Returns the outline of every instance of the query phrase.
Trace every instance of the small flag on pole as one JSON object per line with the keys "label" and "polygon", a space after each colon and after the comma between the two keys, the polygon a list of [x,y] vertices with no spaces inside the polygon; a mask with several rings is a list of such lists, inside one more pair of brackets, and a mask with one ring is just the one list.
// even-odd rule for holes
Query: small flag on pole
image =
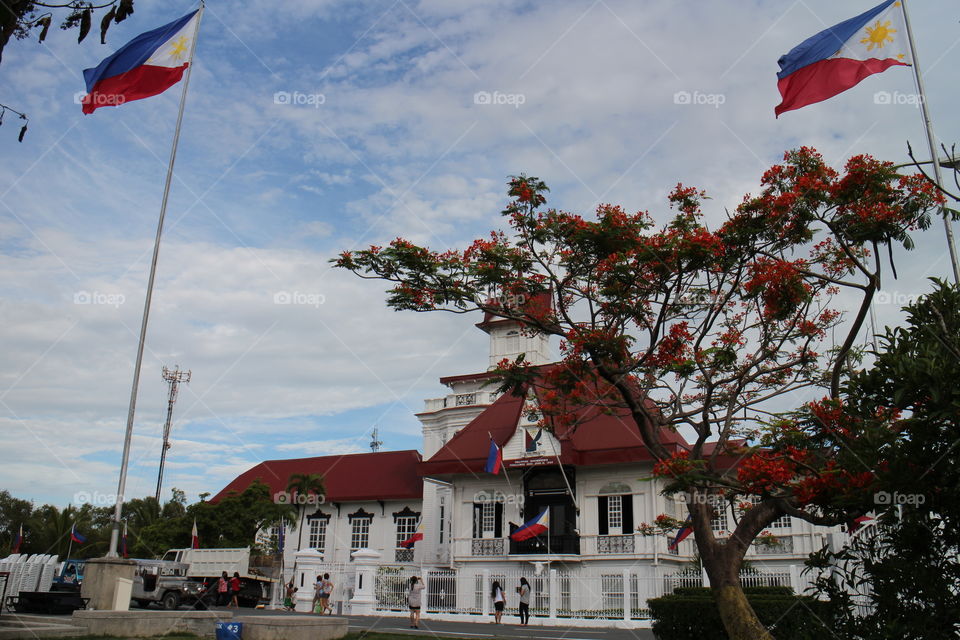
{"label": "small flag on pole", "polygon": [[549,529],[549,508],[547,507],[538,515],[534,518],[528,521],[510,535],[510,538],[515,541],[523,541],[541,535]]}
{"label": "small flag on pole", "polygon": [[181,80],[184,72],[191,63],[190,56],[199,23],[199,9],[172,22],[139,35],[105,59],[97,67],[83,70],[87,93],[81,100],[83,113],[88,114],[103,106],[119,106],[127,102],[158,95]]}
{"label": "small flag on pole", "polygon": [[19,532],[15,537],[11,549],[11,554],[18,554],[23,541],[23,529],[22,524],[19,527]]}
{"label": "small flag on pole", "polygon": [[668,550],[672,551],[676,550],[681,542],[689,536],[693,532],[691,516],[688,516],[684,524],[677,532],[675,536],[668,546]]}
{"label": "small flag on pole", "polygon": [[191,549],[200,549],[200,543],[196,521],[194,520],[192,529],[191,538]]}
{"label": "small flag on pole", "polygon": [[485,471],[492,474],[499,474],[502,464],[502,450],[491,437],[488,456],[484,470]]}
{"label": "small flag on pole", "polygon": [[86,543],[86,537],[80,534],[77,530],[75,523],[71,530],[71,540],[79,544],[83,544]]}
{"label": "small flag on pole", "polygon": [[828,99],[855,86],[866,77],[884,71],[892,66],[909,66],[912,62],[902,3],[896,0],[887,0],[869,11],[831,27],[807,39],[779,59],[778,87],[783,100],[775,109],[776,115]]}
{"label": "small flag on pole", "polygon": [[411,549],[414,547],[415,543],[423,539],[423,522],[422,517],[420,521],[419,521],[414,534],[409,538],[401,543],[401,546],[406,549]]}
{"label": "small flag on pole", "polygon": [[120,542],[120,546],[121,556],[124,558],[128,558],[128,551],[127,528],[127,523],[125,520],[122,536]]}

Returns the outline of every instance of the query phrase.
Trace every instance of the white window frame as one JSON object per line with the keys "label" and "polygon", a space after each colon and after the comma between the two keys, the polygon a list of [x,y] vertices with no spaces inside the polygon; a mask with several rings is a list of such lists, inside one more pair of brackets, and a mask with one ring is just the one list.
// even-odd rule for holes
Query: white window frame
{"label": "white window frame", "polygon": [[716,514],[711,519],[711,529],[713,533],[717,533],[721,531],[725,532],[729,531],[726,508],[720,508],[716,509]]}
{"label": "white window frame", "polygon": [[368,517],[358,517],[353,519],[352,523],[351,538],[351,552],[363,548],[369,548],[369,541],[372,519]]}
{"label": "white window frame", "polygon": [[308,547],[323,552],[325,549],[325,542],[327,523],[326,518],[318,518],[310,521],[309,522]]}
{"label": "white window frame", "polygon": [[404,516],[396,518],[396,548],[403,548],[402,543],[409,539],[416,533],[417,523],[417,516]]}
{"label": "white window frame", "polygon": [[491,539],[495,537],[496,515],[495,502],[487,500],[481,503],[481,537],[485,539]]}
{"label": "white window frame", "polygon": [[607,515],[608,535],[621,535],[623,526],[623,496],[619,495],[609,495],[607,498]]}

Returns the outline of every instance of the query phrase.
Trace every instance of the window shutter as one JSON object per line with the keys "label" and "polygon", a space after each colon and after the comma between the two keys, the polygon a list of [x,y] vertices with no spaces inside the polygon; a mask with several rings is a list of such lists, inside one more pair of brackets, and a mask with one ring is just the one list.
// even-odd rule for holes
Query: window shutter
{"label": "window shutter", "polygon": [[598,512],[599,516],[598,521],[598,535],[608,535],[608,502],[606,496],[598,496]]}
{"label": "window shutter", "polygon": [[495,506],[495,523],[494,536],[498,538],[502,537],[503,513],[503,503],[497,501],[494,506]]}
{"label": "window shutter", "polygon": [[473,503],[473,538],[482,538],[482,505],[479,503]]}
{"label": "window shutter", "polygon": [[634,526],[633,523],[633,495],[623,495],[621,500],[622,502],[622,534],[629,534],[633,533]]}

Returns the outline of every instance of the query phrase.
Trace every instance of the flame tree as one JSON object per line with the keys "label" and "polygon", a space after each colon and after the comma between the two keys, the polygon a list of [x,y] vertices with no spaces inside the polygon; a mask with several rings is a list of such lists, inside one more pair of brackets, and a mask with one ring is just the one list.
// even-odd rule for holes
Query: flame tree
{"label": "flame tree", "polygon": [[[547,187],[539,178],[522,175],[509,180],[510,203],[503,212],[511,231],[497,231],[462,250],[434,251],[398,238],[387,245],[341,254],[334,264],[362,277],[389,281],[387,304],[397,310],[466,312],[478,309],[560,338],[561,362],[541,371],[519,359],[499,363],[504,388],[519,392],[533,384],[542,385],[541,402],[546,428],[565,420],[573,428],[584,404],[627,411],[656,462],[654,474],[668,478],[668,492],[684,492],[698,546],[725,629],[733,640],[771,638],[750,607],[739,583],[739,570],[748,547],[776,517],[787,514],[818,524],[838,524],[858,515],[837,506],[836,494],[870,491],[871,469],[839,466],[835,440],[806,438],[808,422],[776,417],[791,393],[822,385],[828,399],[810,406],[816,429],[836,429],[831,411],[884,267],[895,244],[911,249],[910,231],[929,227],[930,213],[943,199],[921,175],[900,175],[891,164],[862,155],[851,158],[841,173],[828,166],[814,149],[800,147],[763,174],[758,195],[748,195],[716,230],[705,225],[701,208],[706,193],[678,184],[668,197],[672,219],[659,227],[648,212],[629,213],[618,206],[602,204],[590,218],[545,207]],[[727,503],[743,505],[729,539],[719,540],[710,529],[711,518]],[[663,431],[681,428],[693,435],[690,449],[676,456],[661,444]],[[856,300],[856,311],[847,319],[830,305],[839,294]]]}

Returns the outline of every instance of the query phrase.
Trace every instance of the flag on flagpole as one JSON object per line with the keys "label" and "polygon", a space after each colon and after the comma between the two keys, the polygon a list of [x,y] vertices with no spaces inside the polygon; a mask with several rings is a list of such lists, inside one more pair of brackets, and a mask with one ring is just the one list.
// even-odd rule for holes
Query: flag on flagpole
{"label": "flag on flagpole", "polygon": [[18,554],[23,540],[23,529],[22,524],[19,527],[19,531],[14,540],[11,549],[11,554]]}
{"label": "flag on flagpole", "polygon": [[884,71],[892,66],[909,66],[912,62],[902,3],[897,0],[886,0],[869,11],[831,27],[807,39],[779,59],[778,87],[783,100],[775,109],[776,115],[828,99],[855,86],[866,77]]}
{"label": "flag on flagpole", "polygon": [[525,430],[525,449],[527,453],[532,453],[537,451],[539,447],[539,442],[542,436],[542,428],[537,431],[536,436],[531,436],[531,430]]}
{"label": "flag on flagpole", "polygon": [[120,542],[120,550],[122,558],[127,558],[128,556],[127,526],[127,522],[125,520],[122,536]]}
{"label": "flag on flagpole", "polygon": [[848,526],[847,534],[853,534],[865,525],[864,524],[874,519],[870,516],[863,515],[857,518]]}
{"label": "flag on flagpole", "polygon": [[668,550],[672,551],[676,550],[681,542],[689,536],[693,532],[691,516],[688,516],[684,524],[677,532],[675,536],[668,546]]}
{"label": "flag on flagpole", "polygon": [[423,522],[422,517],[420,521],[419,521],[414,534],[409,538],[401,543],[401,546],[406,549],[410,549],[414,547],[415,543],[423,539]]}
{"label": "flag on flagpole", "polygon": [[191,549],[200,549],[200,543],[196,521],[194,520],[192,529],[191,538]]}
{"label": "flag on flagpole", "polygon": [[200,10],[198,9],[172,22],[137,36],[95,67],[83,71],[87,94],[81,101],[83,113],[88,114],[103,106],[119,106],[127,102],[158,95],[181,80],[184,72],[192,62],[189,58],[199,22]]}
{"label": "flag on flagpole", "polygon": [[86,537],[80,534],[76,529],[76,525],[74,524],[71,530],[71,540],[79,544],[83,544],[86,543]]}
{"label": "flag on flagpole", "polygon": [[534,518],[528,521],[510,535],[511,539],[517,542],[541,535],[549,529],[549,506]]}
{"label": "flag on flagpole", "polygon": [[491,437],[488,457],[483,471],[493,474],[499,474],[502,464],[502,450]]}

